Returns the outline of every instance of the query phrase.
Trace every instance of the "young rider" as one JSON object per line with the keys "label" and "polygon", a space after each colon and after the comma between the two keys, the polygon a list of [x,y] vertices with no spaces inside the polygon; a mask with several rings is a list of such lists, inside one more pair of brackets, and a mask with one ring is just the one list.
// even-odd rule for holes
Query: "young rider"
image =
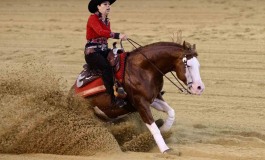
{"label": "young rider", "polygon": [[112,32],[110,26],[110,22],[108,18],[110,11],[111,4],[112,4],[117,0],[91,0],[88,5],[88,10],[92,13],[89,17],[87,23],[86,35],[87,43],[85,47],[85,59],[90,68],[94,69],[98,69],[102,71],[102,78],[107,92],[111,97],[111,101],[113,106],[121,107],[125,105],[125,102],[121,99],[116,98],[114,95],[114,88],[113,90],[114,80],[113,69],[110,65],[107,59],[108,54],[110,50],[107,42],[108,38],[127,40],[127,36],[124,34]]}

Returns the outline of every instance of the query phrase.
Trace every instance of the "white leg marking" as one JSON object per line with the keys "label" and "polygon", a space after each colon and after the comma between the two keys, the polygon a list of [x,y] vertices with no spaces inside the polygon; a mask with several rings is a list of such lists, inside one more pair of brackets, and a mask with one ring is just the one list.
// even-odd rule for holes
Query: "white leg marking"
{"label": "white leg marking", "polygon": [[146,125],[150,131],[153,136],[155,140],[157,145],[158,145],[160,152],[164,153],[165,151],[169,149],[169,148],[166,144],[163,138],[159,129],[155,123],[150,124],[152,125],[146,124]]}
{"label": "white leg marking", "polygon": [[168,117],[163,125],[163,126],[160,127],[160,131],[168,131],[172,126],[174,122],[175,118],[175,112],[166,102],[156,98],[152,104],[151,105],[151,106],[160,111],[166,112],[168,115]]}

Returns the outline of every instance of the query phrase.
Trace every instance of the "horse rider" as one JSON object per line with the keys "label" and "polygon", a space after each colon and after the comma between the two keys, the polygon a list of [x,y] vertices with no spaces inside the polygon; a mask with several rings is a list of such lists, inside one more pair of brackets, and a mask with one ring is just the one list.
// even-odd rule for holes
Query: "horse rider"
{"label": "horse rider", "polygon": [[112,32],[110,26],[110,22],[108,18],[110,11],[111,4],[112,4],[117,0],[90,0],[88,5],[88,9],[91,14],[88,19],[87,23],[86,32],[86,36],[87,42],[85,46],[85,60],[89,67],[92,69],[100,70],[102,73],[102,77],[107,93],[110,95],[111,99],[112,106],[118,107],[122,107],[126,104],[123,99],[117,98],[115,97],[113,88],[114,84],[114,76],[113,69],[110,65],[107,59],[108,54],[110,50],[107,42],[108,38],[127,40],[127,36],[124,34]]}

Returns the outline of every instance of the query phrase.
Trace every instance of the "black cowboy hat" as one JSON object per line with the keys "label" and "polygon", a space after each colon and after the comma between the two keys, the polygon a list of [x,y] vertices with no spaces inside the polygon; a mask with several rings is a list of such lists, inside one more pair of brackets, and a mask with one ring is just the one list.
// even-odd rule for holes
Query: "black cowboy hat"
{"label": "black cowboy hat", "polygon": [[110,4],[112,4],[117,0],[91,0],[88,5],[88,9],[91,13],[95,13],[97,10],[98,12],[98,10],[97,6],[106,1],[109,1]]}

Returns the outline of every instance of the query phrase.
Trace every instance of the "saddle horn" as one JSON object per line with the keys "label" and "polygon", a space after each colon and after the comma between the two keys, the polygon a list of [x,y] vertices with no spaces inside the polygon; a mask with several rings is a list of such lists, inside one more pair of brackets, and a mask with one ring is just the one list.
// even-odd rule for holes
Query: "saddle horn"
{"label": "saddle horn", "polygon": [[113,49],[118,47],[116,47],[117,42],[114,42],[113,45]]}

